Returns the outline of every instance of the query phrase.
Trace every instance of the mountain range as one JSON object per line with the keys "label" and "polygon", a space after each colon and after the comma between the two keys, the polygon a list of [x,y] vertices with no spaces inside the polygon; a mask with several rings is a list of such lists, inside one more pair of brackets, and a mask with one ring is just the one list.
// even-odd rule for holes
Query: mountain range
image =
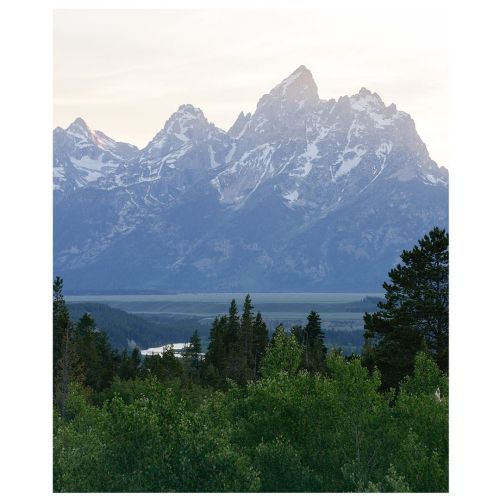
{"label": "mountain range", "polygon": [[302,65],[258,101],[254,114],[241,113],[227,132],[209,122],[200,109],[188,104],[181,105],[143,149],[113,140],[101,131],[94,131],[79,117],[67,129],[57,128],[53,131],[54,225],[54,274],[63,276],[67,288],[81,292],[93,290],[105,291],[156,290],[167,292],[240,291],[280,292],[307,291],[378,291],[390,268],[397,263],[401,250],[411,247],[434,226],[448,227],[448,170],[437,165],[430,157],[411,117],[391,104],[387,107],[379,96],[364,88],[354,95],[327,100],[321,99],[310,71]]}

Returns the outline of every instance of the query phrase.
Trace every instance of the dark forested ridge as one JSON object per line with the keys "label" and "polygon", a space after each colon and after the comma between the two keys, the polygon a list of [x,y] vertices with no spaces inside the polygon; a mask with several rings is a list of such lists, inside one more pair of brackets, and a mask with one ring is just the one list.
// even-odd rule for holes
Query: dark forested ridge
{"label": "dark forested ridge", "polygon": [[54,491],[63,492],[446,492],[448,483],[448,234],[436,228],[418,242],[412,250],[403,252],[401,264],[390,271],[385,296],[375,312],[365,314],[365,343],[362,355],[346,355],[337,347],[327,349],[321,316],[312,310],[303,325],[268,327],[248,294],[241,309],[233,299],[226,313],[213,320],[206,352],[203,356],[200,335],[195,330],[180,359],[168,348],[161,355],[142,357],[138,349],[120,351],[112,347],[107,336],[87,311],[78,319],[72,319],[63,296],[63,281],[58,277],[54,283]]}
{"label": "dark forested ridge", "polygon": [[100,303],[84,302],[80,303],[68,303],[68,308],[71,319],[75,321],[87,312],[93,317],[98,328],[105,331],[111,344],[118,348],[125,348],[137,345],[141,348],[146,348],[151,346],[184,341],[188,339],[190,334],[193,330],[193,324],[197,323],[192,320],[176,321],[172,319],[161,324],[147,320],[136,314],[132,314]]}

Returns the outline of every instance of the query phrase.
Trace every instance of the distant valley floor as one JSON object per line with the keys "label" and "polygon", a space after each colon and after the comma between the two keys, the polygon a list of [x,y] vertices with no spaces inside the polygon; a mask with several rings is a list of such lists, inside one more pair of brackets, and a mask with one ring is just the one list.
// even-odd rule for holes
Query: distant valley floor
{"label": "distant valley floor", "polygon": [[[72,318],[76,320],[87,311],[95,318],[97,326],[106,332],[115,347],[125,348],[137,345],[143,349],[169,343],[187,341],[195,329],[199,332],[206,346],[211,323],[215,317],[226,313],[229,302],[233,297],[241,307],[246,293],[208,293],[204,294],[141,295],[76,295],[66,296]],[[257,293],[251,295],[255,307],[254,312],[260,311],[271,331],[281,322],[287,329],[294,324],[305,324],[308,313],[313,309],[320,314],[327,344],[341,347],[346,354],[359,351],[363,341],[363,312],[373,312],[383,295],[379,293]]]}

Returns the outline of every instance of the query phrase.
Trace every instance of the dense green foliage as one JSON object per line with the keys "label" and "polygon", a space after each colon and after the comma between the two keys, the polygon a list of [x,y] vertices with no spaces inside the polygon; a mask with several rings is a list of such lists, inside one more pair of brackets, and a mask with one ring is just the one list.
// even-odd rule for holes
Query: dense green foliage
{"label": "dense green foliage", "polygon": [[[443,344],[425,330],[417,330],[421,322],[397,334],[395,318],[406,317],[393,309],[390,316],[374,316],[368,326],[387,319],[398,344],[395,353],[411,352],[411,369],[398,373],[398,381],[391,385],[390,363],[378,368],[381,351],[388,349],[383,336],[370,346],[370,357],[344,356],[339,348],[326,351],[320,315],[311,310],[305,326],[294,326],[288,331],[278,324],[271,338],[260,313],[254,314],[250,295],[245,300],[241,316],[233,299],[227,313],[213,320],[208,349],[203,357],[199,333],[195,331],[179,358],[167,347],[162,354],[143,358],[138,350],[119,352],[111,347],[105,333],[97,328],[93,318],[86,313],[74,324],[70,319],[62,293],[62,279],[54,282],[54,490],[60,492],[448,492],[448,377],[442,365]],[[389,304],[398,279],[421,258],[405,253],[404,264],[390,274],[394,285],[386,285]],[[409,332],[420,331],[422,343],[414,344]],[[434,248],[436,233],[423,240]],[[418,299],[412,305],[420,312]]]}
{"label": "dense green foliage", "polygon": [[[269,370],[261,379],[242,388],[234,386],[225,392],[206,393],[201,399],[186,389],[182,394],[153,378],[120,382],[101,407],[93,406],[79,385],[71,385],[66,421],[56,415],[54,444],[55,450],[54,477],[55,491],[326,491],[447,491],[447,382],[429,357],[421,354],[414,376],[406,379],[398,396],[381,393],[379,373],[370,374],[358,360],[348,361],[334,352],[327,358],[328,374],[311,374],[305,371]],[[268,351],[275,359],[280,357],[281,341]],[[293,336],[288,336],[290,343],[297,344]]]}
{"label": "dense green foliage", "polygon": [[411,251],[403,251],[401,258],[402,262],[389,272],[390,283],[384,283],[385,301],[379,303],[377,312],[364,315],[366,344],[364,352],[366,366],[376,366],[381,370],[384,388],[395,387],[404,377],[412,372],[416,354],[423,350],[430,353],[442,371],[448,371],[448,233],[435,227],[429,234],[425,235]]}

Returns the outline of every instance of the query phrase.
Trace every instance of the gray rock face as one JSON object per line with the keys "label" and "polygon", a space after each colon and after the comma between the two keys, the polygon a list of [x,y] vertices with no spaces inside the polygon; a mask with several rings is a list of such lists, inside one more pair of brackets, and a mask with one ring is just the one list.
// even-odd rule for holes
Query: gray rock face
{"label": "gray rock face", "polygon": [[254,115],[241,113],[227,133],[207,121],[200,109],[183,104],[143,150],[110,139],[101,132],[92,132],[80,118],[65,130],[59,128],[54,131],[54,271],[64,277],[68,287],[81,290],[158,289],[168,291],[377,291],[401,252],[436,225],[448,227],[448,172],[432,161],[409,115],[383,103],[379,96],[363,88],[356,95],[321,101],[310,71],[303,65],[259,100]]}

